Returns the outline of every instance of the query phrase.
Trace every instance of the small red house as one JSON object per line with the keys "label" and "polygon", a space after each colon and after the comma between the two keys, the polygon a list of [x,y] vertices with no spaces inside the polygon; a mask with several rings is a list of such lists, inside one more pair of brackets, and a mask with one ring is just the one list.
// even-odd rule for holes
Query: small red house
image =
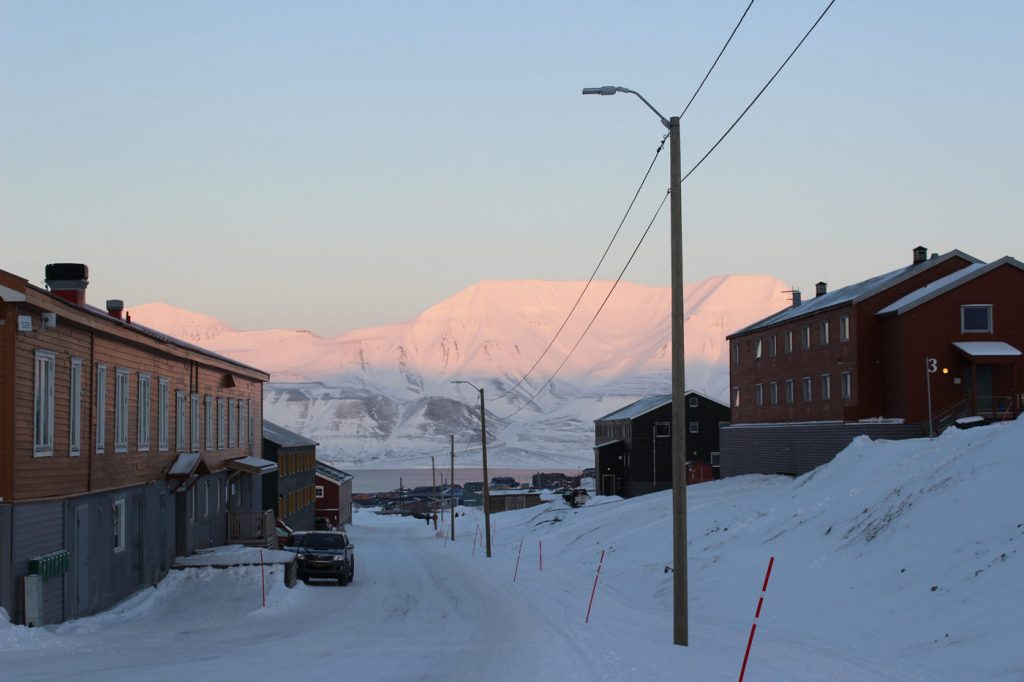
{"label": "small red house", "polygon": [[352,475],[340,470],[321,461],[317,461],[315,469],[315,511],[317,528],[341,528],[352,521]]}

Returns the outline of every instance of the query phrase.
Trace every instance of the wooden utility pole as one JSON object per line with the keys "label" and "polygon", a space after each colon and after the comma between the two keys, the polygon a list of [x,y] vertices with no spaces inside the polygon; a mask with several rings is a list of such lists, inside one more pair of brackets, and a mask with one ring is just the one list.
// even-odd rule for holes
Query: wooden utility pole
{"label": "wooden utility pole", "polygon": [[483,478],[483,500],[485,531],[485,537],[486,557],[491,558],[491,552],[490,515],[489,502],[489,479],[487,459],[486,424],[484,394],[484,389],[480,387],[479,392],[480,396],[481,420],[481,435]]}
{"label": "wooden utility pole", "polygon": [[399,500],[399,507],[401,513],[404,509],[404,487],[403,480],[400,476]]}
{"label": "wooden utility pole", "polygon": [[435,457],[431,455],[432,475],[432,491],[431,506],[432,516],[435,532],[437,529],[437,509],[435,463]]}
{"label": "wooden utility pole", "polygon": [[455,542],[455,494],[454,483],[455,479],[454,474],[454,458],[455,454],[454,441],[454,435],[450,435],[450,441],[451,447],[450,451],[451,463],[451,480],[450,484],[451,498],[451,540]]}

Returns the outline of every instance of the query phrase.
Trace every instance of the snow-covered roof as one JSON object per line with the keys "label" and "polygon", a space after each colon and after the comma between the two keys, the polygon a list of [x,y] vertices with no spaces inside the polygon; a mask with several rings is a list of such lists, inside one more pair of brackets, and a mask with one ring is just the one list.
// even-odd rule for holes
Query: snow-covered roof
{"label": "snow-covered roof", "polygon": [[956,257],[964,259],[975,264],[982,262],[958,249],[918,264],[912,264],[833,291],[810,299],[794,307],[790,307],[732,333],[726,337],[729,338],[777,325],[810,315],[824,310],[857,303],[877,294],[909,278]]}
{"label": "snow-covered roof", "polygon": [[340,483],[353,478],[353,475],[336,468],[321,461],[317,460],[315,464],[315,473],[321,476],[335,481]]}
{"label": "snow-covered roof", "polygon": [[1006,357],[1012,357],[1021,356],[1022,352],[1013,346],[1005,342],[989,341],[981,341],[977,342],[954,342],[953,345],[965,354],[971,357],[989,357],[993,356]]}
{"label": "snow-covered roof", "polygon": [[264,418],[263,423],[263,438],[281,447],[317,447],[319,443],[287,429]]}
{"label": "snow-covered roof", "polygon": [[177,477],[181,477],[190,476],[195,470],[201,460],[201,454],[193,452],[191,453],[180,453],[167,473],[168,476]]}
{"label": "snow-covered roof", "polygon": [[225,461],[227,468],[243,471],[247,473],[257,474],[264,474],[271,473],[278,470],[278,465],[274,462],[264,459],[250,456]]}
{"label": "snow-covered roof", "polygon": [[1024,271],[1024,264],[1011,257],[1007,256],[988,264],[978,263],[973,264],[930,283],[908,294],[875,313],[880,316],[891,314],[901,314],[923,303],[943,294],[1003,265],[1009,264]]}
{"label": "snow-covered roof", "polygon": [[641,399],[600,418],[596,421],[615,420],[632,419],[638,416],[642,415],[671,403],[672,399],[672,394],[660,394]]}
{"label": "snow-covered roof", "polygon": [[612,440],[605,441],[598,443],[594,446],[596,450],[597,449],[606,447],[617,444],[622,444],[624,441],[621,439],[616,439]]}
{"label": "snow-covered roof", "polygon": [[489,490],[489,496],[492,497],[506,496],[527,495],[540,496],[540,491],[535,489],[500,489],[498,490]]}

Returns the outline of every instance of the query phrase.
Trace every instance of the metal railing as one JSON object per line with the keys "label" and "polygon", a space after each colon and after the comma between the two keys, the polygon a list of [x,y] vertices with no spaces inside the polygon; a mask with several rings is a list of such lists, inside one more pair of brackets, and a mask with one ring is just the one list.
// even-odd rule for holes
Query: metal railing
{"label": "metal railing", "polygon": [[260,512],[228,512],[228,535],[229,543],[262,546],[270,548],[276,546],[276,530],[275,515],[273,510],[267,510]]}

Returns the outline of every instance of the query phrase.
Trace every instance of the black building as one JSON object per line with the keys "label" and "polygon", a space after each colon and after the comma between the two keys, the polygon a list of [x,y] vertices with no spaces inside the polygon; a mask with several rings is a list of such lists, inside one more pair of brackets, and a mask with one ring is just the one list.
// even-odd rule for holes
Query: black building
{"label": "black building", "polygon": [[318,443],[264,419],[263,424],[263,457],[278,464],[277,476],[263,476],[263,505],[268,506],[277,501],[277,518],[292,530],[310,531],[314,529],[315,521],[316,483],[316,449]]}
{"label": "black building", "polygon": [[[671,394],[664,394],[641,399],[595,421],[595,460],[598,494],[630,497],[671,488],[672,482]],[[688,391],[686,411],[688,425],[686,439],[688,479],[704,481],[704,476],[694,474],[705,471],[712,472],[717,477],[717,454],[719,450],[719,425],[729,421],[730,410],[727,406],[696,391]]]}

